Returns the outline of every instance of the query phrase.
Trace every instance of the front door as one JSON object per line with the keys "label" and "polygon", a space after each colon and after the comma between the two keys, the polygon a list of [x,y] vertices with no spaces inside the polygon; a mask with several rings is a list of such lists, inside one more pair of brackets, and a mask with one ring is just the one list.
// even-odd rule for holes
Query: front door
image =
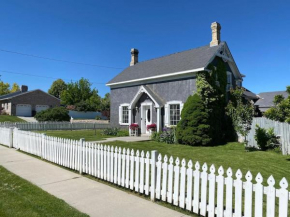
{"label": "front door", "polygon": [[153,124],[152,123],[152,116],[151,118],[152,114],[151,107],[150,105],[143,105],[142,108],[141,121],[142,119],[141,123],[142,121],[141,128],[141,133],[143,134],[147,134],[151,133],[147,130],[147,125]]}

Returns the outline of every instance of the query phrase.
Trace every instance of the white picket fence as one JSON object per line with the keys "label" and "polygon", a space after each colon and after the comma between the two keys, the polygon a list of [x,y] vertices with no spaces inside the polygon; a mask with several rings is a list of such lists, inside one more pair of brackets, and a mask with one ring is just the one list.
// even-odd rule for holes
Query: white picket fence
{"label": "white picket fence", "polygon": [[15,123],[11,122],[2,122],[4,123],[0,123],[0,127],[15,127],[21,130],[26,130],[30,131],[34,130],[37,131],[56,130],[71,130],[90,129],[104,129],[110,127],[110,124],[106,123],[80,123],[60,122],[19,122]]}
{"label": "white picket fence", "polygon": [[[137,150],[136,151],[123,148],[103,145],[87,142],[81,139],[80,141],[52,137],[41,134],[13,129],[13,147],[22,151],[32,154],[59,165],[88,174],[98,178],[132,190],[150,196],[152,200],[158,199],[164,201],[202,216],[233,217],[260,217],[264,216],[271,217],[277,216],[282,217],[287,217],[289,212],[289,202],[290,194],[288,190],[288,181],[284,178],[279,182],[280,189],[275,189],[275,179],[271,176],[267,179],[268,186],[263,186],[263,178],[260,173],[256,176],[254,181],[251,173],[247,172],[243,179],[243,174],[239,169],[234,176],[232,169],[228,168],[226,172],[222,166],[217,169],[213,164],[209,169],[206,163],[201,166],[198,161],[194,165],[191,160],[187,162],[183,159],[176,158],[165,156],[164,157],[156,151],[146,152]],[[7,143],[7,136],[11,130],[0,128],[0,143]]]}
{"label": "white picket fence", "polygon": [[290,124],[284,123],[279,122],[268,119],[264,117],[260,117],[262,118],[254,118],[252,124],[251,129],[247,137],[248,143],[249,146],[254,147],[258,147],[257,143],[255,139],[255,133],[256,125],[258,125],[263,128],[267,129],[272,128],[274,128],[274,131],[275,135],[280,137],[281,147],[283,155],[285,155],[290,154]]}
{"label": "white picket fence", "polygon": [[12,135],[13,129],[9,128],[4,128],[0,127],[0,144],[10,147],[12,147]]}

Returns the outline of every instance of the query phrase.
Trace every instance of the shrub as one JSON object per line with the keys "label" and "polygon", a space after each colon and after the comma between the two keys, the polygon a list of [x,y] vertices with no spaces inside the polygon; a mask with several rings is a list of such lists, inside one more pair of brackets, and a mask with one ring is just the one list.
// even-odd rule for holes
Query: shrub
{"label": "shrub", "polygon": [[96,116],[95,119],[97,120],[101,120],[101,117],[100,116]]}
{"label": "shrub", "polygon": [[160,137],[160,142],[165,142],[163,143],[172,144],[177,143],[176,138],[176,128],[174,127],[170,128],[165,128],[161,134]]}
{"label": "shrub", "polygon": [[70,117],[68,113],[68,110],[62,107],[54,107],[56,108],[51,108],[40,112],[35,115],[36,120],[39,121],[70,121]]}
{"label": "shrub", "polygon": [[102,133],[102,135],[113,136],[117,136],[119,131],[120,131],[120,129],[116,127],[112,127],[114,128],[105,128]]}
{"label": "shrub", "polygon": [[160,142],[160,136],[162,132],[152,132],[151,137],[152,140],[158,142]]}
{"label": "shrub", "polygon": [[176,139],[176,128],[164,128],[162,132],[152,132],[151,139],[154,141],[159,142],[163,142],[169,144],[173,144],[177,142]]}
{"label": "shrub", "polygon": [[204,104],[199,95],[195,94],[193,96],[189,96],[187,100],[184,105],[181,115],[181,119],[177,126],[176,133],[178,143],[194,146],[199,145],[207,145],[211,142],[211,138],[209,136],[210,131],[209,120],[209,116],[204,105]]}
{"label": "shrub", "polygon": [[102,134],[102,135],[111,136],[119,136],[117,137],[124,136],[129,136],[129,134],[128,130],[120,130],[120,128],[114,127],[112,128],[107,128],[103,129]]}
{"label": "shrub", "polygon": [[278,140],[275,134],[274,135],[274,130],[275,129],[271,128],[267,130],[263,128],[262,128],[258,125],[256,125],[255,136],[255,140],[256,140],[258,145],[261,150],[273,149],[278,146],[276,145],[279,144]]}

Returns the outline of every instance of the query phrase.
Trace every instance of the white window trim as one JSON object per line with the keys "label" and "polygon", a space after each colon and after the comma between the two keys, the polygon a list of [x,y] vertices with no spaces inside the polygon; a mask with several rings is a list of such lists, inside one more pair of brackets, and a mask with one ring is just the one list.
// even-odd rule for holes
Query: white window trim
{"label": "white window trim", "polygon": [[170,105],[177,104],[181,105],[180,106],[180,116],[183,108],[183,104],[184,105],[182,101],[178,101],[174,100],[172,101],[168,101],[165,105],[165,126],[169,127],[172,126],[177,126],[175,125],[170,125]]}
{"label": "white window trim", "polygon": [[119,124],[122,125],[129,125],[130,123],[130,110],[128,114],[129,115],[128,119],[128,123],[123,123],[123,113],[122,115],[123,110],[122,108],[126,106],[128,107],[128,111],[129,109],[129,103],[122,103],[124,104],[120,104],[119,109]]}

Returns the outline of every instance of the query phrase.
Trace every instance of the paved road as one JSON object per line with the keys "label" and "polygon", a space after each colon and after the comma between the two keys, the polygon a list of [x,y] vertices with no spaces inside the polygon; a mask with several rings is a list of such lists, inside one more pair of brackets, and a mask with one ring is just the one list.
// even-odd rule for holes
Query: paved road
{"label": "paved road", "polygon": [[186,216],[181,213],[177,212],[131,194],[114,188],[104,184],[89,179],[54,165],[19,152],[15,150],[0,146],[0,164],[17,175],[29,181],[55,196],[62,199],[72,206],[79,210],[92,216],[111,217],[177,217]]}

